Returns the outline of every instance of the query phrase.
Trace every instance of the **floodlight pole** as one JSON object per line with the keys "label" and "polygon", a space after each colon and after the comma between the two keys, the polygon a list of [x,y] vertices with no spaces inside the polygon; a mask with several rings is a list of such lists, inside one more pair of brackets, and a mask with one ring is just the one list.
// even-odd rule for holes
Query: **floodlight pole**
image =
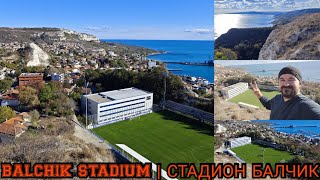
{"label": "floodlight pole", "polygon": [[264,148],[262,148],[263,152],[263,167],[265,163],[264,154],[264,153],[266,149]]}
{"label": "floodlight pole", "polygon": [[163,100],[163,109],[165,109],[165,102],[166,88],[166,80],[167,72],[165,72],[163,73],[164,77],[164,87]]}
{"label": "floodlight pole", "polygon": [[87,121],[88,117],[88,105],[87,92],[87,87],[86,89],[87,85],[86,81],[85,70],[84,73],[84,80],[85,86],[86,90],[85,88],[86,94],[86,130],[87,128],[87,123],[88,119]]}

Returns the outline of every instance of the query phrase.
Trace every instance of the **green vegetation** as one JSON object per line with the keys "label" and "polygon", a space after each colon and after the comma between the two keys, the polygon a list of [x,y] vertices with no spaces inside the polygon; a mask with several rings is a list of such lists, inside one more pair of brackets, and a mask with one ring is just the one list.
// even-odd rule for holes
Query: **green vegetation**
{"label": "green vegetation", "polygon": [[29,113],[31,117],[31,124],[33,127],[37,127],[39,121],[40,115],[40,113],[35,109],[33,110]]}
{"label": "green vegetation", "polygon": [[64,93],[63,90],[62,84],[58,82],[51,82],[45,85],[41,84],[34,84],[31,86],[26,87],[21,89],[19,95],[19,99],[22,105],[26,108],[30,110],[35,109],[39,110],[39,112],[49,115],[56,116],[66,116],[71,115],[76,107],[75,102]]}
{"label": "green vegetation", "polygon": [[[153,92],[154,103],[159,103],[163,97],[164,87],[164,74],[166,71],[163,67],[158,67],[154,69],[149,71],[138,72],[128,71],[124,69],[118,69],[113,71],[91,70],[87,70],[86,73],[87,81],[91,82],[96,87],[98,92],[105,91],[134,87],[148,91]],[[178,102],[182,102],[185,96],[184,91],[183,92],[184,87],[181,79],[173,74],[169,73],[166,78],[166,98]],[[78,82],[82,82],[78,85],[83,85],[83,79]]]}
{"label": "green vegetation", "polygon": [[243,41],[234,47],[234,51],[236,51],[239,55],[239,59],[258,59],[259,57],[259,53],[263,45],[263,43],[251,43],[247,41]]}
{"label": "green vegetation", "polygon": [[238,58],[236,53],[230,49],[226,48],[220,48],[216,50],[215,50],[214,54],[215,53],[214,59],[217,60],[237,60]]}
{"label": "green vegetation", "polygon": [[7,119],[9,119],[15,117],[16,113],[15,115],[14,109],[13,111],[10,107],[4,106],[0,106],[0,123],[1,123]]}
{"label": "green vegetation", "polygon": [[0,61],[0,66],[7,67],[7,68],[16,70],[18,67],[19,66],[15,63],[6,62],[2,61],[1,63]]}
{"label": "green vegetation", "polygon": [[153,113],[131,120],[119,122],[94,129],[95,132],[112,144],[125,144],[137,152],[153,162],[158,163],[162,163],[164,167],[173,162],[178,162],[197,163],[195,164],[213,162],[213,128],[184,116],[168,111],[163,111],[159,113]]}
{"label": "green vegetation", "polygon": [[54,83],[52,82],[45,85],[44,86],[40,91],[39,96],[41,110],[46,114],[50,115],[59,116],[67,116],[72,114],[74,109],[75,109],[75,102],[66,95],[63,91],[62,85],[59,83]]}
{"label": "green vegetation", "polygon": [[0,92],[3,92],[7,90],[12,86],[13,82],[13,80],[7,78],[3,80],[0,80]]}
{"label": "green vegetation", "polygon": [[[250,89],[228,101],[236,103],[241,102],[257,106],[261,108],[264,108],[262,104],[261,104],[259,100],[254,94],[251,89]],[[272,98],[280,92],[276,91],[269,91],[261,90],[261,91],[263,95],[269,97],[267,98]]]}
{"label": "green vegetation", "polygon": [[38,106],[40,103],[38,96],[38,91],[35,89],[31,87],[26,87],[22,89],[21,89],[19,93],[19,99],[20,103],[29,109],[32,109]]}
{"label": "green vegetation", "polygon": [[116,67],[114,68],[123,67],[127,68],[128,66],[124,60],[119,59],[117,60],[110,60],[109,63],[110,67]]}
{"label": "green vegetation", "polygon": [[248,163],[263,163],[263,159],[264,159],[264,163],[270,163],[272,164],[285,161],[287,162],[292,159],[293,159],[294,155],[290,154],[289,152],[277,150],[272,148],[262,146],[254,144],[250,144],[230,149],[234,152],[242,159]]}
{"label": "green vegetation", "polygon": [[42,66],[25,66],[22,70],[23,73],[43,73],[45,71],[46,67]]}

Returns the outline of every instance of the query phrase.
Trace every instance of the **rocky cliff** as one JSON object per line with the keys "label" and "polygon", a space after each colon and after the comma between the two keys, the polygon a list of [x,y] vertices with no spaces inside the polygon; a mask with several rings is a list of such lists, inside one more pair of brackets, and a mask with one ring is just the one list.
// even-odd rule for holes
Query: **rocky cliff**
{"label": "rocky cliff", "polygon": [[44,43],[44,42],[57,41],[90,41],[99,42],[99,41],[95,36],[84,33],[81,33],[70,30],[57,28],[0,28],[0,43],[4,43],[19,42],[29,42],[36,41]]}
{"label": "rocky cliff", "polygon": [[306,60],[320,60],[320,13],[314,13],[301,16],[297,18],[291,22],[284,25],[278,26],[271,32],[265,43],[262,48],[259,54],[259,60],[284,59],[293,60],[297,59]]}
{"label": "rocky cliff", "polygon": [[27,66],[48,66],[50,64],[49,61],[49,55],[45,52],[38,46],[34,43],[30,43],[30,48],[32,49],[32,53],[30,61],[27,64]]}

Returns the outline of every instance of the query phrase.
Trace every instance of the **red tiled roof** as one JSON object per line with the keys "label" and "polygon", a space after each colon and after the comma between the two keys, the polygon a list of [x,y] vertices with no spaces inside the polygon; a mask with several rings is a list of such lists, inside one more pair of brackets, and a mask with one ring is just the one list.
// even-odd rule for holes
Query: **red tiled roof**
{"label": "red tiled roof", "polygon": [[23,123],[24,121],[21,116],[17,116],[17,117],[12,118],[2,123],[11,124]]}
{"label": "red tiled roof", "polygon": [[81,77],[79,76],[75,75],[70,77],[73,79],[79,79]]}
{"label": "red tiled roof", "polygon": [[20,90],[8,90],[7,92],[3,94],[3,99],[7,100],[11,100],[18,99],[19,91]]}
{"label": "red tiled roof", "polygon": [[15,136],[21,133],[26,129],[27,129],[26,127],[20,124],[16,125],[12,124],[2,123],[0,125],[0,133],[6,134],[10,135]]}

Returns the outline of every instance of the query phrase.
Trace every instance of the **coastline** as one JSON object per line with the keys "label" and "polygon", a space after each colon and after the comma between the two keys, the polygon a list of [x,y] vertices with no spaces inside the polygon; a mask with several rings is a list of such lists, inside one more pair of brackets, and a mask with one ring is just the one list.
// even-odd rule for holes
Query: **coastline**
{"label": "coastline", "polygon": [[[146,57],[148,60],[148,56],[152,56],[156,55],[167,54],[168,52],[167,51],[163,51],[163,52],[153,49],[154,51],[158,51],[159,52],[152,53],[147,55]],[[152,60],[151,58],[150,60]]]}
{"label": "coastline", "polygon": [[193,77],[201,77],[207,80],[212,83],[213,81],[213,65],[206,64],[205,62],[208,61],[207,56],[212,57],[211,52],[212,47],[211,46],[212,40],[199,41],[195,40],[190,41],[190,40],[177,41],[165,40],[167,41],[149,40],[108,40],[109,42],[113,42],[133,46],[137,46],[150,49],[156,51],[146,54],[145,60],[150,60],[155,61],[161,63],[159,64],[165,63],[168,70],[175,70],[171,72],[178,76],[183,76],[185,75]]}
{"label": "coastline", "polygon": [[290,63],[307,62],[320,61],[318,60],[215,60],[215,64],[217,64],[225,66],[232,66],[249,65],[267,64],[287,63]]}
{"label": "coastline", "polygon": [[[305,129],[316,128],[320,128],[320,126],[316,124],[319,123],[320,123],[319,120],[251,120],[251,123],[258,123],[258,124],[267,126],[271,128],[276,132],[279,132],[292,135],[302,135],[307,137],[312,138],[320,139],[320,132],[313,131],[307,130]],[[306,135],[308,134],[314,134],[312,135]],[[285,123],[286,124],[281,124],[281,123]],[[274,124],[278,124],[279,125],[274,125]],[[269,122],[264,122],[267,121]]]}
{"label": "coastline", "polygon": [[[254,76],[256,76],[262,78],[276,78],[278,73],[281,69],[282,68],[289,65],[298,68],[301,72],[303,77],[303,81],[305,82],[312,83],[320,83],[319,74],[317,68],[319,64],[320,66],[320,61],[318,60],[255,60],[254,62],[250,62],[253,60],[232,60],[222,61],[216,60],[217,62],[214,63],[227,68],[231,68],[240,69]],[[308,69],[308,72],[303,70]]]}

